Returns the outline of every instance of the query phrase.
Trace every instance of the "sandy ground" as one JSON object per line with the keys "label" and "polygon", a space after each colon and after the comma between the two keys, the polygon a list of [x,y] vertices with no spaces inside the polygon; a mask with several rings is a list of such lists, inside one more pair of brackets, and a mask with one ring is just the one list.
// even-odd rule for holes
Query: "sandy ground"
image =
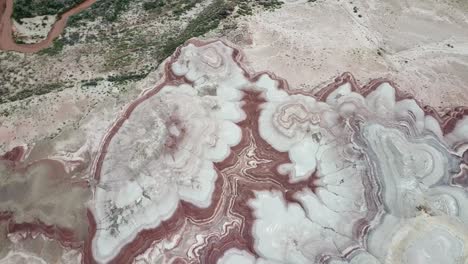
{"label": "sandy ground", "polygon": [[16,109],[11,115],[7,116],[0,115],[0,153],[4,153],[17,145],[42,146],[34,152],[41,153],[37,158],[42,158],[59,153],[66,156],[77,152],[84,144],[87,151],[91,153],[95,152],[104,134],[113,121],[125,107],[129,103],[144,91],[153,88],[160,79],[162,68],[160,68],[141,81],[128,85],[129,92],[123,93],[109,82],[104,82],[94,87],[75,87],[44,95],[36,96],[30,100],[20,101],[5,104],[0,106],[0,111],[6,108],[12,108]]}
{"label": "sandy ground", "polygon": [[63,13],[58,20],[54,21],[53,25],[47,33],[47,37],[39,42],[31,44],[17,44],[14,40],[12,34],[14,27],[12,18],[10,20],[13,10],[13,0],[0,0],[0,50],[8,50],[26,53],[32,53],[37,52],[51,45],[53,40],[61,34],[66,25],[66,22],[69,17],[84,10],[93,4],[96,0],[86,0]]}
{"label": "sandy ground", "polygon": [[245,52],[247,60],[255,71],[269,70],[288,80],[293,89],[312,89],[320,87],[342,73],[349,70],[363,84],[374,78],[384,77],[393,80],[404,90],[409,91],[424,103],[441,108],[468,104],[468,4],[461,6],[455,1],[447,2],[431,0],[423,1],[380,1],[376,0],[353,2],[337,0],[331,1],[320,0],[312,3],[289,0],[282,9],[275,12],[258,13],[246,21],[244,26],[236,33],[249,34],[243,38],[250,41],[236,41]]}
{"label": "sandy ground", "polygon": [[48,15],[50,16],[39,16],[32,18],[27,18],[23,19],[21,24],[13,20],[13,26],[14,26],[13,30],[15,35],[17,39],[21,40],[25,43],[34,43],[46,38],[47,35],[53,24],[56,20],[55,16]]}

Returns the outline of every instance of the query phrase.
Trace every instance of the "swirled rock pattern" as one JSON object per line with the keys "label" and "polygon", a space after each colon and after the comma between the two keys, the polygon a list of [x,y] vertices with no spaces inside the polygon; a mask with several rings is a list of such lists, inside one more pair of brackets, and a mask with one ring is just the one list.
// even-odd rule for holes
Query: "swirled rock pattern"
{"label": "swirled rock pattern", "polygon": [[[431,263],[468,263],[468,108],[458,107],[441,116],[429,106],[421,106],[416,99],[400,90],[389,80],[377,79],[362,87],[347,72],[317,93],[289,89],[285,81],[268,72],[252,73],[242,63],[242,52],[221,41],[204,42],[193,40],[177,50],[167,63],[163,81],[130,104],[117,119],[104,138],[92,170],[92,183],[87,187],[72,185],[75,193],[80,194],[89,187],[93,191],[86,217],[90,231],[80,244],[67,243],[81,252],[81,261],[85,263],[297,263],[369,264],[388,263],[426,264]],[[6,161],[18,163],[25,150],[18,149],[2,157]],[[45,222],[73,230],[73,224],[56,223],[38,213],[37,218]],[[0,203],[7,208],[6,219],[25,210]],[[42,231],[50,238],[64,241],[63,237]]]}

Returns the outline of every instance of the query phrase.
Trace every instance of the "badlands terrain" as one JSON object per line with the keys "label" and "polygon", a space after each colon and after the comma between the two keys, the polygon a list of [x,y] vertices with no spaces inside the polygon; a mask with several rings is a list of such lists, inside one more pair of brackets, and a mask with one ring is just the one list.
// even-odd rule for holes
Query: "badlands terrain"
{"label": "badlands terrain", "polygon": [[455,0],[400,1],[246,0],[160,0],[138,1],[117,0],[53,1],[0,0],[0,263],[256,263],[411,264],[468,263],[468,3]]}

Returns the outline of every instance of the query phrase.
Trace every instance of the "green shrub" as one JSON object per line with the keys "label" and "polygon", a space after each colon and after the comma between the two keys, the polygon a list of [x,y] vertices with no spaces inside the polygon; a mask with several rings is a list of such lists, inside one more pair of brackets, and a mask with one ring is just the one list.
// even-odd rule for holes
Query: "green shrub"
{"label": "green shrub", "polygon": [[49,15],[53,15],[60,14],[82,2],[84,0],[14,0],[14,3],[12,17],[20,23],[22,18],[28,18],[38,16]]}

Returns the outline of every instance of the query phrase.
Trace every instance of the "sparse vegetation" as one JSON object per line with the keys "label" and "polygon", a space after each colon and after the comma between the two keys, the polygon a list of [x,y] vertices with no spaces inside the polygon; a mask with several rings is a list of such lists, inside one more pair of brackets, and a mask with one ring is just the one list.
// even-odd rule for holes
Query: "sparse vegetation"
{"label": "sparse vegetation", "polygon": [[8,117],[10,114],[10,110],[9,109],[5,109],[0,112],[0,116]]}
{"label": "sparse vegetation", "polygon": [[144,10],[148,11],[153,10],[159,10],[167,4],[162,0],[153,0],[155,1],[151,1],[143,3],[143,6]]}
{"label": "sparse vegetation", "polygon": [[247,0],[237,0],[237,14],[241,16],[245,16],[252,15],[253,13],[254,8],[258,7],[269,10],[274,10],[281,7],[283,4],[283,2],[278,0],[257,0],[253,1]]}
{"label": "sparse vegetation", "polygon": [[278,8],[282,6],[283,2],[278,0],[256,0],[256,3],[265,8],[273,10]]}
{"label": "sparse vegetation", "polygon": [[81,83],[82,81],[82,86],[86,87],[87,86],[97,86],[100,81],[104,80],[105,79],[101,77],[99,78],[95,78],[87,80],[82,80]]}
{"label": "sparse vegetation", "polygon": [[[39,52],[40,56],[20,57],[12,53],[3,54],[2,60],[14,56],[19,58],[8,59],[19,63],[11,64],[1,63],[0,76],[7,80],[0,94],[0,104],[17,101],[22,104],[35,96],[63,90],[68,87],[81,87],[83,91],[106,96],[120,96],[132,89],[132,83],[144,78],[181,45],[191,38],[201,36],[219,27],[222,22],[233,15],[252,15],[255,9],[272,9],[281,6],[282,2],[275,0],[213,0],[209,5],[203,4],[203,0],[139,0],[135,1],[125,0],[99,0],[87,9],[71,17],[67,23],[73,27],[52,42],[50,47]],[[84,0],[63,0],[59,3],[42,0],[15,0],[16,18],[61,13]],[[65,76],[61,73],[47,74],[33,74],[42,63],[42,59],[60,64],[63,56],[67,56],[67,64],[77,67],[76,74]],[[122,15],[130,11],[139,14],[137,23],[129,23],[128,19]],[[71,49],[66,54],[62,52],[65,47],[79,44],[81,52],[74,55],[75,49]],[[89,68],[99,73],[100,78],[88,77]],[[181,16],[194,9],[193,16],[184,16],[184,23],[178,22]],[[163,28],[156,21],[171,21]],[[113,84],[107,88],[99,86],[104,81]],[[114,94],[105,89],[114,89],[117,88],[118,92]],[[235,20],[231,20],[231,28],[235,28]],[[88,24],[92,21],[98,21],[104,23]],[[7,116],[11,111],[0,113]],[[94,61],[94,65],[89,65],[89,61]],[[149,26],[157,29],[145,29]],[[51,58],[40,57],[45,55]],[[35,7],[41,3],[40,7]]]}
{"label": "sparse vegetation", "polygon": [[62,51],[65,44],[64,39],[60,38],[58,38],[54,40],[52,46],[43,50],[37,53],[40,55],[56,55],[60,53]]}
{"label": "sparse vegetation", "polygon": [[238,5],[238,9],[237,13],[242,16],[251,15],[253,14],[253,10],[251,5],[246,1],[240,1],[240,3]]}
{"label": "sparse vegetation", "polygon": [[8,96],[1,96],[0,99],[0,103],[12,102],[26,99],[34,95],[41,95],[49,93],[53,91],[59,91],[63,89],[64,88],[63,84],[59,83],[47,83],[49,84],[44,84],[36,87],[33,89],[26,89],[19,91],[12,95]]}
{"label": "sparse vegetation", "polygon": [[130,81],[137,81],[142,79],[148,75],[146,74],[130,73],[128,74],[127,74],[115,76],[112,75],[107,78],[108,81],[118,83],[124,83]]}
{"label": "sparse vegetation", "polygon": [[84,0],[14,0],[14,3],[12,17],[16,20],[21,23],[21,19],[26,18],[45,15],[51,15],[60,14],[82,2]]}
{"label": "sparse vegetation", "polygon": [[177,18],[193,8],[202,1],[200,0],[150,0],[143,3],[143,9],[150,12],[158,13],[164,15],[171,15]]}
{"label": "sparse vegetation", "polygon": [[177,47],[181,45],[186,41],[191,38],[200,36],[218,27],[221,20],[222,20],[228,16],[234,11],[235,3],[222,0],[216,0],[208,6],[195,18],[194,18],[182,32],[174,37],[170,37],[162,48],[161,51],[161,59],[165,58],[169,56],[174,52]]}
{"label": "sparse vegetation", "polygon": [[69,26],[78,26],[82,24],[82,22],[89,21],[94,21],[100,17],[105,22],[112,22],[116,21],[121,14],[127,10],[130,4],[130,0],[100,0],[95,2],[92,6],[85,10],[69,18],[68,23]]}

